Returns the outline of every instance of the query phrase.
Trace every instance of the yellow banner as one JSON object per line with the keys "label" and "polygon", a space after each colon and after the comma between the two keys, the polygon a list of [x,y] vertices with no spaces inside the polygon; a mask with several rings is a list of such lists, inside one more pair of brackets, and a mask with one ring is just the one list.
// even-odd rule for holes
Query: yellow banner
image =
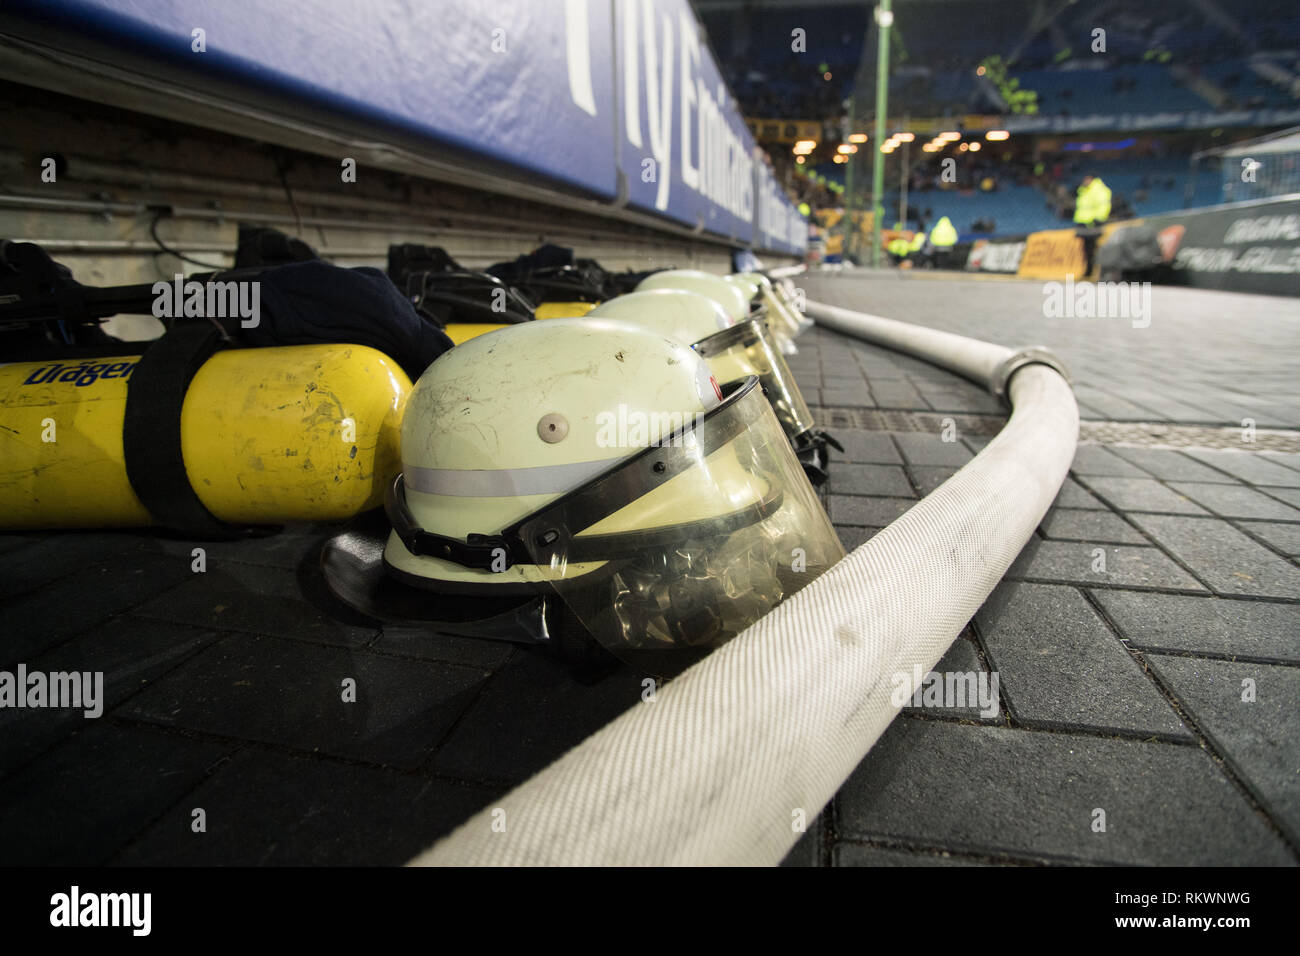
{"label": "yellow banner", "polygon": [[1085,261],[1083,241],[1072,228],[1032,233],[1028,238],[1017,274],[1022,277],[1061,280],[1071,274],[1077,279],[1083,278]]}

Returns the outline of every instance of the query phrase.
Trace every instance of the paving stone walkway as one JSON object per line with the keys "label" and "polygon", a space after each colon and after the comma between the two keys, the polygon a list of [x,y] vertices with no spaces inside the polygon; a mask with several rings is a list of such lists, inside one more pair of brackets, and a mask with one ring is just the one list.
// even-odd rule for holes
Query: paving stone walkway
{"label": "paving stone walkway", "polygon": [[[0,864],[399,864],[640,700],[640,675],[626,668],[585,676],[530,650],[369,622],[331,601],[316,567],[320,544],[335,528],[303,525],[257,541],[207,544],[207,572],[191,571],[191,542],[132,532],[0,535],[0,669],[104,671],[104,716],[45,710],[0,710]],[[908,706],[791,853],[791,865],[932,865],[1069,863],[1296,864],[1300,841],[1300,454],[1083,445],[1055,506],[1013,568],[936,669],[998,682],[990,706]],[[925,429],[882,431],[831,424],[847,451],[833,467],[828,509],[847,548],[860,544],[963,466],[995,432],[1003,411],[973,385],[926,365],[819,329],[804,335],[792,365],[809,399],[822,408],[924,412]],[[1295,396],[1275,382],[1268,415],[1295,428]],[[873,308],[867,285],[845,279],[840,304]],[[1209,419],[1230,414],[1204,383],[1196,391]],[[991,427],[942,433],[946,416]],[[999,318],[985,314],[968,332],[987,337]],[[341,686],[356,681],[357,703],[342,702]],[[1009,341],[1047,340],[1008,332]]]}

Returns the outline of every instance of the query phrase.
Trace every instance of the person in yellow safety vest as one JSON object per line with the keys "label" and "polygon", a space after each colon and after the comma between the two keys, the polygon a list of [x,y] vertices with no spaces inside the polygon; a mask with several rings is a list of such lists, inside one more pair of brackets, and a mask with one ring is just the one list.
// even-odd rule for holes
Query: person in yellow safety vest
{"label": "person in yellow safety vest", "polygon": [[958,233],[948,217],[943,215],[936,223],[930,233],[929,240],[932,246],[939,250],[946,251],[956,244],[958,240]]}
{"label": "person in yellow safety vest", "polygon": [[1112,195],[1110,188],[1097,176],[1090,174],[1085,176],[1077,192],[1074,221],[1077,225],[1086,226],[1100,225],[1110,218]]}
{"label": "person in yellow safety vest", "polygon": [[908,254],[910,250],[910,243],[899,233],[886,244],[886,250],[893,259],[896,264],[900,263]]}
{"label": "person in yellow safety vest", "polygon": [[927,234],[922,227],[914,235],[909,245],[909,254],[918,253],[922,250],[927,239]]}
{"label": "person in yellow safety vest", "polygon": [[949,217],[943,216],[937,221],[929,232],[928,245],[930,249],[929,266],[943,268],[948,267],[948,259],[952,249],[958,241],[958,234]]}
{"label": "person in yellow safety vest", "polygon": [[1099,177],[1092,174],[1086,174],[1077,192],[1074,219],[1075,224],[1082,228],[1083,249],[1085,262],[1084,276],[1091,274],[1099,233],[1093,229],[1108,221],[1111,211],[1112,192]]}

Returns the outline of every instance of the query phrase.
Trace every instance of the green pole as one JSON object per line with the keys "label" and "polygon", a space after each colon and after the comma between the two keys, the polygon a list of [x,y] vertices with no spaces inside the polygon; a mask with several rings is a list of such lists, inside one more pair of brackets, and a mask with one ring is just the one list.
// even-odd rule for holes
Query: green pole
{"label": "green pole", "polygon": [[[843,257],[845,261],[849,261],[853,251],[853,242],[856,232],[852,223],[852,215],[854,204],[854,164],[855,154],[850,153],[846,155],[845,184],[845,199]],[[850,98],[850,105],[848,131],[850,137],[856,130],[856,109],[857,99],[856,92]]]}
{"label": "green pole", "polygon": [[883,194],[884,166],[885,154],[879,150],[884,141],[887,117],[887,92],[889,72],[889,33],[893,18],[890,6],[891,0],[879,0],[875,15],[879,30],[876,96],[875,142],[873,146],[872,209],[873,219],[871,261],[872,267],[879,267],[881,256],[881,220],[880,211]]}

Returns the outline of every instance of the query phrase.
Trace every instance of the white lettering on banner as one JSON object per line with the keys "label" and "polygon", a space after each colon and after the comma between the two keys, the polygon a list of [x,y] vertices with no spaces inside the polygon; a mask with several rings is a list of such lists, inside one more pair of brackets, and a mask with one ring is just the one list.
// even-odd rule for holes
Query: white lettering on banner
{"label": "white lettering on banner", "polygon": [[1018,268],[1020,260],[1024,253],[1025,242],[1017,243],[991,243],[984,248],[981,269],[985,271],[998,272],[1015,272]]}
{"label": "white lettering on banner", "polygon": [[699,44],[688,41],[694,24],[690,14],[685,9],[681,14],[682,51],[680,85],[682,129],[681,146],[681,165],[683,182],[690,188],[698,190],[700,183],[699,168],[692,164],[692,144],[691,125],[692,109],[697,103],[696,87],[693,78],[699,59]]}
{"label": "white lettering on banner", "polygon": [[[687,8],[677,17],[657,14],[657,4],[649,0],[628,0],[618,6],[622,35],[625,135],[632,147],[643,148],[647,139],[657,168],[655,209],[667,210],[672,186],[671,163],[674,130],[680,130],[681,183],[745,222],[754,217],[754,159],[749,155],[744,136],[728,121],[726,85],[711,90],[700,68],[707,54],[701,48],[694,18]],[[642,134],[641,84],[644,77],[647,137]],[[680,60],[674,60],[674,51],[680,46]],[[675,123],[674,102],[680,105]]]}
{"label": "white lettering on banner", "polygon": [[[672,19],[667,17],[662,21],[663,53],[662,71],[658,66],[655,47],[655,6],[647,0],[643,0],[642,6],[645,40],[644,49],[646,88],[646,108],[651,152],[658,166],[658,187],[655,208],[661,211],[667,208],[670,180],[670,156],[672,129],[673,42]],[[656,78],[661,80],[656,91]]]}
{"label": "white lettering on banner", "polygon": [[1225,243],[1259,242],[1282,239],[1287,240],[1300,240],[1300,216],[1294,215],[1286,216],[1268,216],[1238,220],[1232,223],[1224,238]]}
{"label": "white lettering on banner", "polygon": [[1226,248],[1208,248],[1186,247],[1178,249],[1173,266],[1175,270],[1189,270],[1197,272],[1227,272],[1295,274],[1300,272],[1300,249],[1289,247],[1278,247],[1258,246],[1245,249],[1238,253]]}
{"label": "white lettering on banner", "polygon": [[628,141],[637,148],[642,148],[640,105],[639,96],[638,67],[640,61],[636,12],[637,0],[630,0],[623,9],[632,12],[621,19],[623,40],[623,75],[625,128]]}
{"label": "white lettering on banner", "polygon": [[565,0],[565,11],[567,68],[570,94],[573,104],[594,118],[597,114],[591,74],[588,7],[587,0]]}

